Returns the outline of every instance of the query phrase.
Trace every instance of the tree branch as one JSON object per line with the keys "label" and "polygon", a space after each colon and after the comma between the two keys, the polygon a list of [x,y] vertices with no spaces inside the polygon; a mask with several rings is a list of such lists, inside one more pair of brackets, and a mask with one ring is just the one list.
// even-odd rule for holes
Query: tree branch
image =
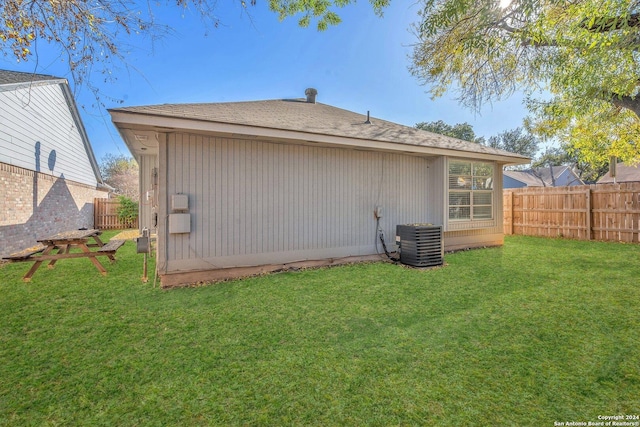
{"label": "tree branch", "polygon": [[640,98],[635,96],[625,95],[621,95],[613,93],[609,93],[606,99],[614,105],[618,107],[627,109],[633,112],[640,118]]}
{"label": "tree branch", "polygon": [[524,37],[522,31],[509,25],[503,20],[494,23],[494,27],[504,31],[510,34],[519,36],[524,46],[539,47],[554,47],[558,46],[557,42],[553,41],[533,41],[528,37]]}
{"label": "tree branch", "polygon": [[599,33],[617,30],[624,28],[640,28],[640,13],[633,13],[625,17],[617,17],[611,18],[597,17],[593,20],[593,24],[589,25],[592,20],[586,17],[581,23],[580,26],[590,32]]}

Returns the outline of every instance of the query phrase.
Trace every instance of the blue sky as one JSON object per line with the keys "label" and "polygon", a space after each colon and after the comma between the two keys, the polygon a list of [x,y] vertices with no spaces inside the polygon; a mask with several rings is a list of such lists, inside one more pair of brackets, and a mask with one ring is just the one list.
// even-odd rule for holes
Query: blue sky
{"label": "blue sky", "polygon": [[[317,88],[319,102],[365,114],[369,110],[372,116],[410,126],[422,121],[442,120],[450,124],[469,122],[478,136],[488,137],[521,125],[526,113],[521,97],[516,96],[484,108],[479,115],[463,108],[454,100],[455,92],[434,101],[408,70],[411,47],[415,40],[409,26],[417,20],[417,4],[398,1],[385,10],[383,18],[377,18],[368,2],[362,2],[339,10],[343,23],[324,32],[317,32],[313,25],[306,29],[298,27],[296,18],[279,22],[277,15],[269,11],[265,2],[258,0],[258,5],[249,9],[250,17],[243,12],[235,0],[219,1],[216,11],[221,21],[219,28],[206,28],[195,14],[172,7],[161,8],[156,14],[161,21],[174,29],[174,33],[152,43],[146,38],[133,38],[127,41],[133,48],[127,58],[128,67],[119,66],[114,70],[118,79],[115,83],[102,83],[99,74],[94,80],[104,94],[102,101],[108,107],[193,102],[223,102],[304,97],[306,87]],[[96,101],[90,91],[76,88],[76,100],[98,161],[106,154],[129,154],[105,109],[95,107]],[[16,62],[7,57],[0,58],[0,68],[53,75],[70,78],[66,64],[46,50],[42,43],[38,61]],[[123,99],[122,105],[108,98]]]}

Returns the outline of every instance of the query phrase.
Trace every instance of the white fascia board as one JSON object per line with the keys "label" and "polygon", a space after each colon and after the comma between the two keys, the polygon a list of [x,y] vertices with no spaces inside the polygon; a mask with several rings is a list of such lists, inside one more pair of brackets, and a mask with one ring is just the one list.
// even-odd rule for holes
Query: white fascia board
{"label": "white fascia board", "polygon": [[138,160],[136,157],[136,153],[133,147],[130,145],[129,140],[126,133],[124,129],[116,125],[116,128],[120,136],[124,142],[131,155]]}
{"label": "white fascia board", "polygon": [[56,84],[68,84],[67,79],[53,79],[49,80],[39,80],[23,82],[16,83],[0,84],[0,92],[16,90],[22,88],[26,88]]}
{"label": "white fascia board", "polygon": [[138,126],[154,128],[157,132],[190,131],[211,133],[241,137],[248,137],[293,142],[298,141],[350,148],[385,151],[433,156],[451,156],[493,161],[505,164],[527,164],[531,160],[527,158],[506,156],[468,151],[415,145],[346,137],[287,130],[190,119],[134,113],[123,111],[109,110],[112,120],[117,126],[126,128]]}
{"label": "white fascia board", "polygon": [[68,106],[68,108],[76,125],[76,127],[80,135],[88,158],[94,173],[98,185],[106,185],[104,182],[100,172],[99,166],[94,153],[89,139],[74,98],[69,86],[67,80],[59,80],[58,83],[61,87]]}
{"label": "white fascia board", "polygon": [[87,134],[85,129],[74,98],[69,86],[67,79],[59,78],[55,78],[47,80],[38,80],[0,85],[0,92],[17,90],[23,88],[29,88],[52,85],[58,85],[61,87],[68,109],[71,114],[77,129],[80,135],[97,182],[98,186],[105,185],[104,183]]}

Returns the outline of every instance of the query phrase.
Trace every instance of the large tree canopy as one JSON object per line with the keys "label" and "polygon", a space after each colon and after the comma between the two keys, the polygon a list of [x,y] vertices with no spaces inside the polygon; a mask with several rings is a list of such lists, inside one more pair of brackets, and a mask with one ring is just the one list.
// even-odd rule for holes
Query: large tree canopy
{"label": "large tree canopy", "polygon": [[517,153],[532,158],[535,156],[538,150],[539,140],[537,137],[524,130],[520,127],[502,132],[497,135],[488,138],[487,145],[491,147],[505,150],[510,152]]}
{"label": "large tree canopy", "polygon": [[[637,60],[640,47],[640,7],[637,1],[626,0],[596,1],[558,1],[515,0],[507,4],[496,0],[424,0],[421,21],[414,27],[418,41],[414,48],[411,72],[427,85],[435,97],[454,87],[458,92],[459,101],[470,108],[479,109],[483,104],[508,97],[517,90],[522,90],[531,96],[544,90],[553,97],[542,101],[530,100],[529,105],[534,114],[530,123],[531,128],[546,136],[565,138],[586,156],[597,157],[616,155],[625,160],[640,160],[640,146],[636,142],[640,132],[640,68]],[[594,142],[591,134],[599,134]]]}
{"label": "large tree canopy", "polygon": [[[50,43],[68,59],[73,76],[79,79],[87,77],[88,73],[83,70],[106,59],[121,58],[129,45],[127,36],[158,37],[170,32],[171,28],[157,19],[156,14],[158,8],[165,6],[176,6],[176,14],[187,7],[203,18],[205,24],[219,25],[219,20],[214,12],[218,4],[218,0],[179,0],[154,2],[141,0],[97,0],[89,2],[84,0],[1,0],[0,5],[0,51],[19,60],[28,60],[36,54],[39,43]],[[305,27],[314,21],[319,31],[342,22],[336,10],[355,2],[355,0],[268,0],[270,10],[277,14],[281,20],[290,17],[297,17],[300,25]],[[375,12],[380,15],[391,0],[369,0]],[[249,8],[256,5],[257,0],[229,0],[250,13]]]}
{"label": "large tree canopy", "polygon": [[458,123],[454,125],[451,125],[441,120],[429,122],[420,122],[415,125],[416,128],[464,140],[477,143],[484,143],[484,137],[477,137],[471,125],[467,123]]}
{"label": "large tree canopy", "polygon": [[[329,25],[335,25],[341,22],[339,15],[336,10],[355,2],[355,0],[269,0],[269,6],[272,12],[276,12],[281,20],[290,17],[299,16],[298,24],[303,27],[309,26],[312,21],[316,22],[317,29],[320,31],[326,30]],[[391,0],[369,0],[376,14],[382,17],[383,9],[388,6]]]}
{"label": "large tree canopy", "polygon": [[138,164],[133,158],[122,155],[115,156],[111,154],[107,154],[103,157],[99,167],[105,183],[114,188],[114,193],[135,200],[139,200],[139,189],[138,185],[139,169]]}
{"label": "large tree canopy", "polygon": [[[6,56],[13,56],[17,61],[38,60],[38,49],[46,45],[66,60],[73,80],[77,86],[87,86],[95,91],[95,86],[92,80],[99,78],[108,81],[114,78],[114,63],[124,62],[134,36],[155,38],[163,36],[172,31],[170,27],[157,21],[154,11],[162,4],[132,0],[97,0],[93,1],[77,0],[50,1],[42,0],[2,0],[0,4],[0,51]],[[204,0],[174,0],[177,8],[189,7],[195,10],[210,24],[217,25],[217,20],[212,12],[216,1]]]}
{"label": "large tree canopy", "polygon": [[[575,149],[583,158],[597,161],[614,154],[625,161],[640,161],[640,68],[638,63],[640,46],[640,0],[511,0],[422,0],[422,8],[414,28],[417,39],[412,56],[411,71],[436,97],[453,88],[462,104],[478,110],[483,104],[508,97],[519,89],[530,95],[529,109],[533,112],[528,128],[543,136],[561,139]],[[111,0],[84,1],[0,0],[0,51],[21,61],[37,58],[38,48],[45,44],[55,47],[68,61],[72,78],[77,85],[91,86],[91,79],[113,79],[113,63],[125,58],[134,36],[155,38],[172,30],[156,19],[156,7],[170,6],[197,11],[211,26],[219,24],[214,12],[218,0],[177,0],[173,1]],[[296,17],[301,26],[315,24],[318,30],[340,23],[338,11],[356,0],[269,0],[269,8],[281,18]],[[369,0],[375,12],[380,15],[391,0]],[[248,13],[257,0],[230,0]],[[541,91],[552,96],[539,101],[533,96]]]}
{"label": "large tree canopy", "polygon": [[537,159],[532,164],[533,167],[558,166],[564,165],[571,166],[575,172],[577,172],[581,179],[586,183],[594,183],[608,172],[609,166],[609,159],[596,163],[589,163],[581,160],[575,151],[569,152],[563,148],[554,147],[548,149]]}

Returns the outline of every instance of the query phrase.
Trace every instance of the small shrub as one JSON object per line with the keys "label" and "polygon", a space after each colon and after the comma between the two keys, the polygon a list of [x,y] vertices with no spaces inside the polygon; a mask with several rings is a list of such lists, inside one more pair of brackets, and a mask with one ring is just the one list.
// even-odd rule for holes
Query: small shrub
{"label": "small shrub", "polygon": [[132,228],[135,224],[135,222],[138,217],[138,203],[126,196],[120,195],[118,198],[120,205],[117,210],[117,214],[120,222],[128,228]]}

